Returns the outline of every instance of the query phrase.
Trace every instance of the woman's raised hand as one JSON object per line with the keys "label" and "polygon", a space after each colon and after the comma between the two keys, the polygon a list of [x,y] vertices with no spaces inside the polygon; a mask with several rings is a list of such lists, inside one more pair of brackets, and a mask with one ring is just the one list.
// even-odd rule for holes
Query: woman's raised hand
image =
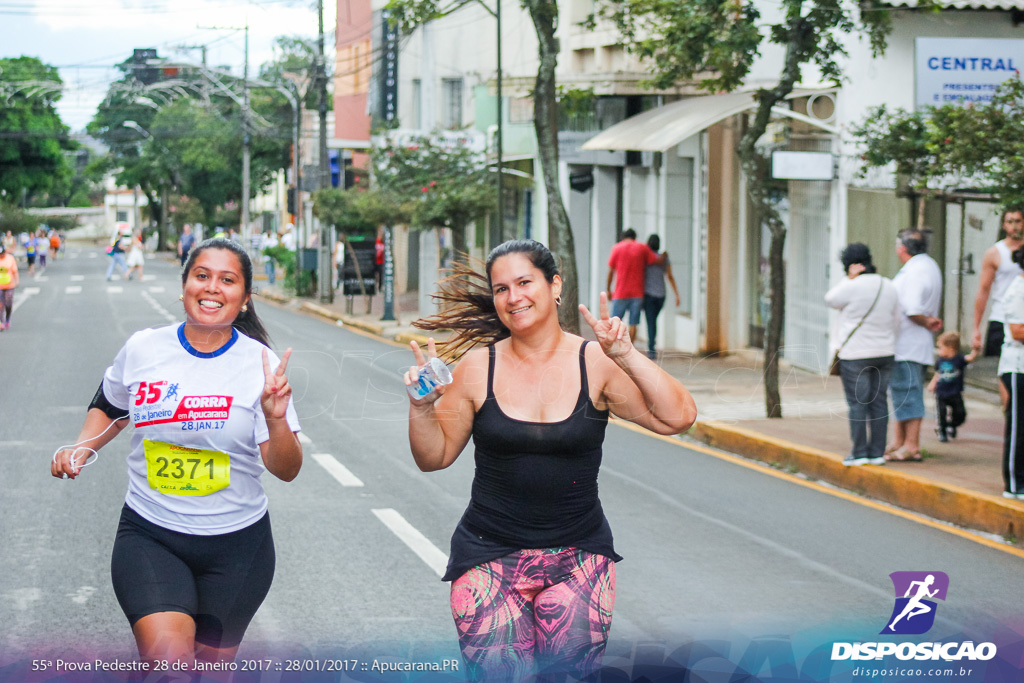
{"label": "woman's raised hand", "polygon": [[580,304],[579,309],[585,320],[594,331],[598,341],[604,352],[609,358],[614,359],[625,356],[634,349],[633,345],[628,333],[628,326],[618,317],[609,317],[609,311],[608,298],[606,292],[601,292],[600,297],[599,309],[600,319],[594,317],[584,304]]}
{"label": "woman's raised hand", "polygon": [[75,479],[80,473],[82,468],[90,458],[95,457],[95,450],[79,446],[63,448],[55,453],[51,461],[51,475],[57,478],[64,478]]}
{"label": "woman's raised hand", "polygon": [[260,401],[266,419],[281,419],[285,417],[292,391],[285,374],[286,368],[293,349],[288,348],[284,353],[276,370],[272,370],[269,362],[268,351],[263,349],[262,356],[265,379],[264,389]]}
{"label": "woman's raised hand", "polygon": [[[403,378],[406,387],[410,387],[419,382],[419,369],[423,367],[433,358],[437,357],[435,342],[432,336],[429,340],[426,355],[415,340],[410,340],[410,346],[414,354],[417,365],[411,367],[404,373]],[[447,387],[446,385],[438,385],[435,390],[423,397],[416,398],[408,391],[411,403],[416,406],[423,406],[431,404],[443,395]]]}

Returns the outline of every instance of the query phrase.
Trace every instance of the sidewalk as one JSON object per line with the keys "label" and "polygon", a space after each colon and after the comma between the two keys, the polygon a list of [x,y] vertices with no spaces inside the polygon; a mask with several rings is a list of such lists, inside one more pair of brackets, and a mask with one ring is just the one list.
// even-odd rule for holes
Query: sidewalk
{"label": "sidewalk", "polygon": [[[934,405],[930,405],[922,430],[922,462],[888,463],[883,466],[846,467],[841,463],[850,446],[846,401],[838,377],[824,377],[782,364],[780,371],[780,391],[783,402],[783,419],[766,420],[760,361],[754,352],[699,357],[669,350],[659,354],[658,363],[687,386],[698,406],[699,420],[688,436],[715,447],[916,512],[966,528],[988,532],[1024,549],[1024,502],[1002,499],[1001,457],[1004,420],[995,391],[973,385],[964,393],[969,418],[954,441],[940,444],[935,433]],[[410,324],[419,317],[416,293],[396,296],[396,321],[382,322],[383,296],[373,296],[368,314],[364,297],[353,297],[350,315],[345,297],[337,296],[333,303],[320,303],[313,299],[297,299],[257,279],[256,294],[391,340],[422,339],[422,334]],[[973,367],[967,373],[981,373],[990,369]]]}

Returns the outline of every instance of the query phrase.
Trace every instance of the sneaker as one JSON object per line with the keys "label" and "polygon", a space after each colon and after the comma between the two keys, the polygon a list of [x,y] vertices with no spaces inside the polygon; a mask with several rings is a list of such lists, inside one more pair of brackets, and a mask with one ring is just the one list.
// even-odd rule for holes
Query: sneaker
{"label": "sneaker", "polygon": [[1001,495],[1005,498],[1013,500],[1024,500],[1024,494],[1015,493],[1008,491],[1004,491]]}
{"label": "sneaker", "polygon": [[857,466],[869,464],[878,465],[884,464],[886,461],[884,457],[862,457],[856,458],[852,456],[847,456],[843,461],[844,466]]}
{"label": "sneaker", "polygon": [[946,432],[940,431],[938,435],[938,438],[939,442],[945,443],[949,441],[949,437],[948,439]]}
{"label": "sneaker", "polygon": [[952,426],[949,430],[949,437],[952,438],[956,438],[957,436],[957,428],[956,426]]}

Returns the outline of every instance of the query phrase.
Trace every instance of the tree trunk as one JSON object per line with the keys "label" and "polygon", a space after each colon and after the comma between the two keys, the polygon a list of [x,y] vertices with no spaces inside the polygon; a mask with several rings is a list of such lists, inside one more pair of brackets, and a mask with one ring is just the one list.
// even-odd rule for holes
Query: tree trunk
{"label": "tree trunk", "polygon": [[792,23],[789,28],[784,67],[778,84],[773,89],[763,89],[757,92],[758,107],[751,123],[740,140],[738,153],[755,213],[759,220],[768,225],[771,235],[769,250],[769,291],[771,299],[764,343],[764,365],[763,374],[767,418],[783,418],[779,384],[779,358],[784,327],[786,278],[784,258],[784,248],[787,230],[775,206],[766,176],[770,167],[768,160],[757,151],[757,142],[765,133],[772,116],[771,110],[791,93],[800,76],[800,64],[809,47],[813,46],[814,32],[804,19]]}
{"label": "tree trunk", "polygon": [[573,234],[562,198],[558,180],[558,116],[555,72],[559,47],[555,34],[558,17],[557,0],[522,0],[530,13],[538,37],[540,62],[534,91],[535,125],[543,178],[547,197],[547,209],[551,250],[557,255],[563,284],[559,317],[563,329],[576,334],[580,333],[578,281]]}
{"label": "tree trunk", "polygon": [[779,388],[779,358],[781,351],[785,314],[786,276],[784,258],[784,248],[787,232],[784,227],[780,229],[772,229],[769,249],[769,281],[770,303],[764,350],[764,377],[766,408],[766,417],[771,418],[782,418],[781,398]]}
{"label": "tree trunk", "polygon": [[165,185],[161,187],[160,218],[158,226],[158,230],[157,251],[164,251],[168,249],[166,242],[168,224],[169,192],[167,186]]}
{"label": "tree trunk", "polygon": [[467,256],[466,237],[466,225],[468,224],[460,219],[452,219],[450,227],[452,234],[452,246],[453,250],[452,257],[453,262],[459,262],[464,263],[468,262]]}

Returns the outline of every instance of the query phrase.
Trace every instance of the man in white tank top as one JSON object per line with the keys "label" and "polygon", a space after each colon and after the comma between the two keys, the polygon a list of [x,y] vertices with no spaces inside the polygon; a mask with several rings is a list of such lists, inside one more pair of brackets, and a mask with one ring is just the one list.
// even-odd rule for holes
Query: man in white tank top
{"label": "man in white tank top", "polygon": [[[984,357],[999,356],[1004,338],[1004,311],[1002,296],[1014,277],[1021,274],[1021,268],[1014,263],[1011,256],[1014,251],[1024,245],[1024,212],[1018,209],[1008,209],[1003,212],[1001,222],[1006,238],[998,242],[987,250],[983,258],[978,292],[975,301],[972,346],[979,346],[983,344],[981,325],[990,297],[992,302],[984,348]],[[1002,383],[998,383],[1000,394],[1004,407],[1006,402],[1005,390]]]}

